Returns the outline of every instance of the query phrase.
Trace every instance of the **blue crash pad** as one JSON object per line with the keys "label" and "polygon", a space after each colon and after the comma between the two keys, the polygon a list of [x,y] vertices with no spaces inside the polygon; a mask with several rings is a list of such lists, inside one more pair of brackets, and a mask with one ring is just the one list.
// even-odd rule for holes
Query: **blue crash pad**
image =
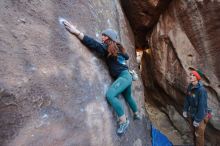
{"label": "blue crash pad", "polygon": [[152,146],[172,146],[173,145],[165,135],[164,135],[152,125],[152,129],[151,127],[152,131],[151,130],[152,137]]}

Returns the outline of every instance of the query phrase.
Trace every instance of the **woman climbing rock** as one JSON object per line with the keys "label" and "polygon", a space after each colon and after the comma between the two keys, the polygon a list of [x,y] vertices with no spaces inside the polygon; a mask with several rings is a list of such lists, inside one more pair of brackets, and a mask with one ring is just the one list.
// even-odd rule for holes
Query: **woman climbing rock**
{"label": "woman climbing rock", "polygon": [[117,130],[118,135],[119,134],[123,134],[128,127],[129,125],[129,121],[126,116],[123,108],[122,104],[118,98],[119,93],[120,94],[124,94],[123,95],[126,101],[132,110],[134,114],[134,119],[140,120],[141,118],[139,114],[138,113],[138,108],[136,103],[133,97],[132,96],[132,77],[129,71],[125,61],[129,59],[129,57],[125,49],[118,41],[118,37],[117,32],[111,29],[107,29],[102,32],[102,43],[101,43],[77,30],[75,26],[71,25],[68,21],[64,20],[63,23],[66,29],[72,34],[79,38],[84,45],[98,52],[104,56],[105,58],[111,75],[115,80],[112,84],[108,89],[106,96],[107,100],[113,108],[117,114],[119,118],[119,126]]}

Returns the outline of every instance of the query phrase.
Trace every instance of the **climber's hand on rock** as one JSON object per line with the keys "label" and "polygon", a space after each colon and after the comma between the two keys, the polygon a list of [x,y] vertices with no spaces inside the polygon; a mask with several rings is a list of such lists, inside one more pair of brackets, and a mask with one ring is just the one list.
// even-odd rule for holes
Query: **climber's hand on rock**
{"label": "climber's hand on rock", "polygon": [[71,24],[66,20],[64,20],[63,23],[65,27],[69,32],[73,33],[73,34],[78,36],[80,33],[81,32],[77,29],[76,28],[76,27]]}

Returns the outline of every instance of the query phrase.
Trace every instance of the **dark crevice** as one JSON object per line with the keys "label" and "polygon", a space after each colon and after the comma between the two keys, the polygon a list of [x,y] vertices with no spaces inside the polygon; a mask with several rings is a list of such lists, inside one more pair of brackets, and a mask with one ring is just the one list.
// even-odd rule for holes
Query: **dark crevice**
{"label": "dark crevice", "polygon": [[[142,76],[143,82],[145,89],[145,97],[152,99],[155,103],[159,104],[158,107],[163,107],[163,105],[168,105],[166,104],[174,105],[174,107],[180,111],[182,111],[182,105],[180,105],[166,93],[162,87],[158,84],[156,79],[154,75],[154,70],[151,53],[148,53],[144,52],[143,54],[142,61]],[[181,90],[178,88],[176,88],[172,90],[174,90],[178,92],[183,98],[185,94],[182,90]],[[172,88],[171,86],[170,88]],[[168,85],[169,87],[169,84]],[[167,100],[164,100],[165,99]],[[161,102],[163,103],[160,103]]]}
{"label": "dark crevice", "polygon": [[159,0],[157,4],[155,5],[154,6],[153,2],[145,1],[137,1],[125,0],[121,0],[121,4],[124,11],[131,25],[133,31],[135,35],[135,42],[136,48],[146,48],[147,44],[146,45],[148,38],[149,37],[152,31],[152,30],[157,23],[161,14],[167,9],[171,1],[172,0]]}

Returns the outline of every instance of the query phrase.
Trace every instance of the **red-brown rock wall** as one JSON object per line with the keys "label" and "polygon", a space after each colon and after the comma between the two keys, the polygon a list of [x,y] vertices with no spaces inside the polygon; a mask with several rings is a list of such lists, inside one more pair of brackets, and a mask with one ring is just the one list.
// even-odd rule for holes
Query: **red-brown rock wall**
{"label": "red-brown rock wall", "polygon": [[[105,93],[112,80],[108,72],[106,65],[102,59],[88,49],[75,37],[66,31],[63,26],[59,24],[59,18],[63,17],[75,24],[77,28],[89,35],[98,39],[102,30],[109,27],[115,29],[119,32],[122,43],[128,51],[130,56],[129,66],[136,70],[133,34],[117,0],[116,1],[100,0],[95,1],[85,0],[64,1],[56,0],[2,0],[0,3],[0,65],[0,145],[5,146],[9,145],[12,146],[18,145],[47,146],[51,145],[58,146],[114,146],[145,145],[150,142],[149,135],[146,125],[146,117],[143,121],[137,122],[133,121],[131,111],[126,109],[127,105],[124,103],[128,117],[131,122],[128,130],[124,136],[120,137],[116,136],[117,119],[115,114],[105,99]],[[144,100],[142,83],[139,81],[134,83],[134,96],[137,101],[143,115],[146,115],[143,108]]]}
{"label": "red-brown rock wall", "polygon": [[[218,142],[217,141],[219,134],[212,136],[215,132],[219,133],[220,127],[219,122],[220,118],[219,107],[220,109],[219,97],[220,93],[219,82],[220,84],[219,72],[220,66],[218,65],[220,52],[220,36],[220,15],[217,13],[220,7],[220,3],[216,1],[172,1],[167,10],[161,15],[158,23],[155,27],[150,38],[150,44],[152,51],[154,71],[154,77],[158,85],[162,88],[165,93],[169,95],[176,104],[175,106],[181,115],[182,110],[180,110],[182,106],[184,96],[182,96],[178,93],[184,93],[187,87],[188,82],[189,68],[201,69],[205,75],[203,82],[208,92],[208,106],[213,109],[213,117],[209,123],[206,134],[213,144]],[[216,128],[214,131],[212,127]]]}
{"label": "red-brown rock wall", "polygon": [[[152,104],[167,116],[167,119],[161,114],[161,121],[153,121],[175,144],[192,143],[192,139],[187,123],[183,124],[182,111],[183,104],[185,93],[188,83],[188,78],[189,68],[201,69],[205,75],[203,82],[208,92],[208,104],[213,110],[213,117],[208,124],[206,132],[206,138],[214,145],[216,145],[219,138],[220,128],[219,122],[220,118],[220,76],[220,66],[218,65],[220,61],[220,14],[219,16],[220,2],[217,0],[175,0],[171,1],[155,0],[151,0],[145,1],[141,0],[133,1],[128,1],[127,4],[122,0],[123,7],[134,31],[137,49],[140,50],[141,47],[144,51],[142,61],[142,75],[146,92],[145,90],[147,104]],[[156,119],[152,113],[150,106],[147,105],[147,109],[151,119]],[[171,123],[170,125],[166,124],[167,129],[164,128],[164,124],[168,118]],[[181,136],[183,141],[177,141],[172,137],[176,137]],[[168,128],[172,126],[176,129],[176,131],[172,131]]]}

